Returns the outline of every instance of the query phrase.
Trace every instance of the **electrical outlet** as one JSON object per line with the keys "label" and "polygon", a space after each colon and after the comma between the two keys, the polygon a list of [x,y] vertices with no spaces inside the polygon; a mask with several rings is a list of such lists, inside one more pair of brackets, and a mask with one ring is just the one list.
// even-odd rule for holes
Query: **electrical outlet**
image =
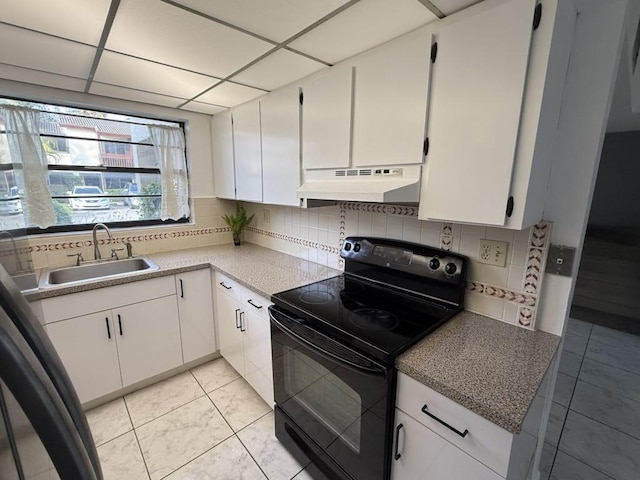
{"label": "electrical outlet", "polygon": [[507,254],[508,244],[507,242],[496,241],[490,240],[482,239],[479,241],[478,254],[478,262],[496,266],[505,267]]}
{"label": "electrical outlet", "polygon": [[266,224],[270,223],[270,210],[268,209],[263,209],[263,222]]}

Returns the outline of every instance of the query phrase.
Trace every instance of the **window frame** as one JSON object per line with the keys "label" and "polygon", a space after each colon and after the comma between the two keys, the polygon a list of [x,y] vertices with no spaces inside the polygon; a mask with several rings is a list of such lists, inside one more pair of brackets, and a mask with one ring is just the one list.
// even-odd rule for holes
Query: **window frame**
{"label": "window frame", "polygon": [[[107,110],[101,107],[70,105],[6,96],[2,95],[0,100],[11,100],[27,103],[29,107],[42,113],[56,113],[61,115],[90,118],[86,116],[64,112],[53,112],[37,107],[43,105],[73,109],[80,109],[110,115],[120,115],[148,120],[150,125],[155,121],[177,125],[182,131],[184,138],[184,155],[187,180],[190,185],[190,173],[187,140],[187,126],[184,120],[172,120],[152,115],[127,112],[123,113],[113,110]],[[107,134],[108,139],[100,135],[95,138],[90,138],[41,132],[40,138],[53,138],[56,142],[63,140],[68,149],[69,141],[74,139],[94,141],[98,143],[98,150],[100,158],[104,155],[125,158],[136,145],[153,147],[153,143],[136,142],[120,138],[115,138],[118,134]],[[151,174],[161,175],[161,167],[115,167],[98,165],[94,166],[53,164],[47,162],[47,171],[68,171],[88,173],[102,173]],[[101,221],[111,228],[125,228],[129,229],[188,224],[192,222],[193,213],[192,208],[192,198],[189,194],[189,216],[178,219],[155,219],[116,221]],[[77,224],[52,225],[46,228],[29,226],[17,228],[29,235],[38,235],[52,233],[79,232],[90,231],[96,223],[83,223]],[[106,194],[101,196],[94,195],[93,198],[162,198],[162,194],[156,195],[110,195]],[[113,144],[116,149],[123,143],[129,147],[129,151],[123,154],[113,153],[108,153],[101,147],[105,144]],[[14,163],[0,164],[0,170],[10,170],[14,171],[22,169],[22,165]],[[101,120],[140,125],[146,124],[132,120],[107,119]],[[67,200],[71,197],[51,194],[52,201],[62,199]],[[0,128],[0,134],[5,134],[6,130]],[[0,201],[13,201],[12,197]]]}

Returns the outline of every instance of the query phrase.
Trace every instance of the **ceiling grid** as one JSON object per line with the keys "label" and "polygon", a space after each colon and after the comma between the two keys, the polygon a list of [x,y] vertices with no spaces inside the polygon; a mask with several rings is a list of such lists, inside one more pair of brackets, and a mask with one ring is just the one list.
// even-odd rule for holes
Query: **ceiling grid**
{"label": "ceiling grid", "polygon": [[0,41],[13,47],[0,52],[0,78],[31,83],[212,114],[245,102],[311,74],[474,3],[479,0],[314,0],[302,2],[293,0],[91,0],[48,0],[45,4],[39,0],[0,0]]}

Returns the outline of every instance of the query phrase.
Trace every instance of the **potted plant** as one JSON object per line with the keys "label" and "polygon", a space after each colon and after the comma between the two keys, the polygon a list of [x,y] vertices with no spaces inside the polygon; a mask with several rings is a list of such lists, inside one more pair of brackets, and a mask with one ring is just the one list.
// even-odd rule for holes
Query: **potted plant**
{"label": "potted plant", "polygon": [[245,209],[239,202],[236,202],[236,211],[235,215],[230,215],[226,214],[222,216],[225,222],[231,229],[233,236],[234,245],[240,245],[241,241],[241,233],[244,228],[250,224],[254,217],[254,214],[248,217],[247,216]]}

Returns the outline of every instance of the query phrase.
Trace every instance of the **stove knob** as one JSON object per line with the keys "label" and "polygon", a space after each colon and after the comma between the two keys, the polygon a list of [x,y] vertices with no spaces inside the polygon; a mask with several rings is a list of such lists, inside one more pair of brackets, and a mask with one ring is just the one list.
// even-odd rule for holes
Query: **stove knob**
{"label": "stove knob", "polygon": [[357,253],[358,252],[360,251],[361,247],[359,243],[356,243],[353,248],[353,251]]}
{"label": "stove knob", "polygon": [[433,270],[434,270],[438,269],[440,265],[440,261],[436,258],[432,258],[429,262],[429,268]]}
{"label": "stove knob", "polygon": [[447,275],[451,275],[455,274],[457,270],[457,266],[453,263],[447,263],[444,268],[444,270]]}
{"label": "stove knob", "polygon": [[344,246],[344,250],[346,251],[350,251],[352,246],[351,247],[351,243],[347,242],[346,242]]}

